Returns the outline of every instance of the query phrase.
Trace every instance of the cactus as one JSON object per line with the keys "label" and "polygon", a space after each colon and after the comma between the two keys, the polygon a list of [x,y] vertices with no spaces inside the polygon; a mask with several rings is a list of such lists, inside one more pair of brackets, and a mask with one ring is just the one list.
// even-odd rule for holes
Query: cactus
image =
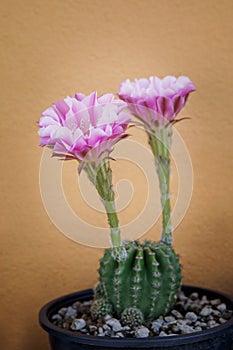
{"label": "cactus", "polygon": [[[104,256],[100,261],[99,278],[102,288],[107,295],[107,300],[112,304],[114,313],[119,318],[126,308],[127,309],[131,307],[140,309],[145,320],[152,320],[169,311],[173,305],[180,287],[181,279],[181,268],[178,257],[171,246],[165,243],[159,243],[147,241],[142,243],[136,241],[126,243],[125,247],[127,254],[125,262],[119,262],[115,260],[112,254],[112,248],[107,249]],[[106,295],[102,297],[106,298]]]}
{"label": "cactus", "polygon": [[106,315],[107,314],[111,314],[113,309],[112,306],[111,302],[110,304],[105,298],[95,299],[91,307],[91,315],[94,320],[102,317]]}
{"label": "cactus", "polygon": [[140,309],[139,309],[135,307],[131,307],[126,309],[125,309],[121,315],[121,320],[123,325],[127,325],[131,327],[132,328],[139,326],[143,323],[144,319],[143,315]]}

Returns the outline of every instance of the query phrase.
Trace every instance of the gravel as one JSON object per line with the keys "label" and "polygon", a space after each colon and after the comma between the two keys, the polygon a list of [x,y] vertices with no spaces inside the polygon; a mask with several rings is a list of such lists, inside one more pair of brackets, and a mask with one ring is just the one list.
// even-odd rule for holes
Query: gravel
{"label": "gravel", "polygon": [[219,299],[208,300],[207,296],[196,293],[186,295],[181,291],[174,307],[165,317],[161,316],[157,319],[146,323],[138,327],[123,326],[121,320],[113,317],[113,315],[108,315],[95,321],[91,319],[90,308],[92,304],[92,300],[83,302],[77,301],[70,306],[59,309],[51,318],[52,323],[61,328],[69,330],[78,334],[84,334],[102,337],[106,336],[116,338],[133,337],[140,338],[173,336],[198,332],[220,326],[227,322],[232,316],[232,310],[228,310],[226,304]]}

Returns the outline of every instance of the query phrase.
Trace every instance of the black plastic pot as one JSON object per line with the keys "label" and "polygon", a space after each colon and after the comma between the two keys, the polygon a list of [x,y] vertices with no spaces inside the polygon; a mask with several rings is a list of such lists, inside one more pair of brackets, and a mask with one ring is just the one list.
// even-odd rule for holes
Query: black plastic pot
{"label": "black plastic pot", "polygon": [[[41,310],[39,316],[40,326],[49,333],[49,337],[52,350],[112,350],[135,349],[166,350],[233,350],[233,317],[224,324],[220,326],[205,331],[189,334],[165,337],[155,337],[141,339],[131,338],[121,338],[99,337],[87,335],[79,335],[68,330],[62,329],[54,325],[50,320],[52,315],[56,313],[61,307],[66,307],[76,301],[81,301],[90,300],[94,292],[90,289],[67,295],[52,301],[44,306]],[[210,299],[220,298],[226,304],[229,309],[233,309],[233,300],[226,296],[215,291],[191,286],[183,286],[182,289],[185,293],[190,294],[197,291],[201,295],[205,295]]]}

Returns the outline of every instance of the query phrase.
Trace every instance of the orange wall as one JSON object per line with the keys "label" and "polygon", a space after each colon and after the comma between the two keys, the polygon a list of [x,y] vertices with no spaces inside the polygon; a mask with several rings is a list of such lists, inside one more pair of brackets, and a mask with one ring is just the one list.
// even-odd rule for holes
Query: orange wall
{"label": "orange wall", "polygon": [[[165,0],[161,1],[151,0],[140,1],[134,0],[101,0],[31,1],[2,0],[1,5],[1,156],[3,169],[1,179],[2,194],[1,221],[1,287],[0,348],[4,350],[49,350],[46,334],[38,327],[37,316],[39,308],[47,301],[60,295],[92,286],[97,278],[96,268],[103,250],[79,245],[62,235],[51,222],[44,209],[39,192],[39,168],[42,151],[38,146],[37,128],[36,124],[41,112],[55,100],[78,91],[88,93],[96,89],[100,93],[116,91],[119,83],[127,78],[186,74],[195,82],[198,91],[191,96],[190,101],[181,116],[191,116],[193,120],[180,123],[177,127],[186,143],[192,159],[195,177],[192,201],[186,216],[175,232],[175,248],[180,253],[184,270],[184,282],[217,289],[231,294],[233,288],[232,257],[233,253],[232,236],[232,130],[232,113],[233,109],[232,88],[232,26],[233,6],[231,0]],[[135,180],[136,204],[128,208],[128,215],[132,217],[133,208],[139,206],[144,189],[138,176]],[[75,179],[75,166],[67,165],[64,170],[64,179]],[[72,196],[66,181],[63,181],[67,194],[74,206],[78,193]],[[157,224],[145,237],[152,239],[156,236],[159,228]],[[136,131],[132,131],[133,137],[146,145],[146,139]],[[123,167],[116,167],[115,177],[122,175]],[[99,222],[98,214],[93,213],[92,220]],[[122,222],[127,219],[122,212]]]}

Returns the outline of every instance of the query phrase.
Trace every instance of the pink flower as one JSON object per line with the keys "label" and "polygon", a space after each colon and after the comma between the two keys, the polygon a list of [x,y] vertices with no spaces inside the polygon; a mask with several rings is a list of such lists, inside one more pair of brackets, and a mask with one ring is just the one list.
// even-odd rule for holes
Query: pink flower
{"label": "pink flower", "polygon": [[184,106],[190,93],[196,90],[194,85],[188,77],[182,76],[177,78],[173,76],[167,76],[162,79],[155,77],[151,77],[148,79],[143,78],[132,82],[128,79],[120,85],[119,97],[128,104],[130,111],[149,125],[155,121],[160,120],[161,117],[166,119],[168,121],[172,121]]}
{"label": "pink flower", "polygon": [[80,161],[87,160],[97,163],[99,158],[104,154],[108,155],[114,144],[122,138],[126,137],[125,131],[130,120],[129,115],[122,111],[127,106],[126,103],[120,100],[115,100],[113,94],[107,94],[97,97],[97,93],[94,92],[89,95],[77,94],[73,97],[68,97],[63,100],[58,101],[49,108],[44,111],[39,121],[40,146],[53,146],[54,154],[69,153],[72,157],[76,158]]}

